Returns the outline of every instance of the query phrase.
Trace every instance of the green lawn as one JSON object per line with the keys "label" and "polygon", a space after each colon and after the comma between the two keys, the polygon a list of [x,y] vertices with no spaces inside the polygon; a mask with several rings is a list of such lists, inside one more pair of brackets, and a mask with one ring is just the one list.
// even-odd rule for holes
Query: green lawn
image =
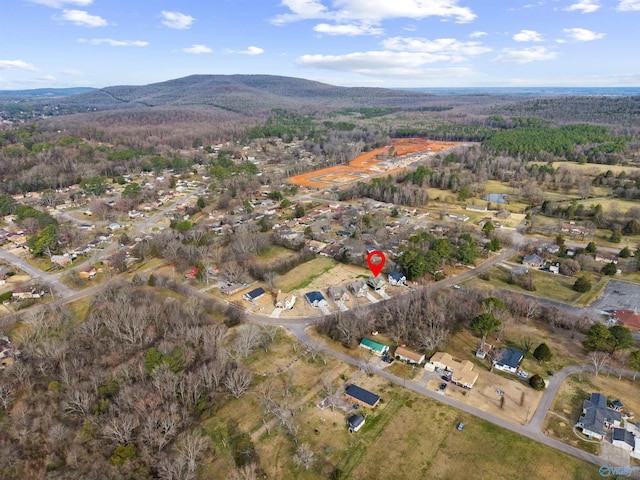
{"label": "green lawn", "polygon": [[536,289],[535,291],[527,291],[517,285],[513,285],[508,283],[509,274],[508,270],[502,267],[495,267],[489,270],[490,280],[483,280],[477,277],[468,283],[475,285],[488,285],[496,288],[507,289],[538,297],[571,304],[580,297],[580,293],[576,292],[572,287],[575,282],[574,278],[530,269],[528,274],[533,276]]}

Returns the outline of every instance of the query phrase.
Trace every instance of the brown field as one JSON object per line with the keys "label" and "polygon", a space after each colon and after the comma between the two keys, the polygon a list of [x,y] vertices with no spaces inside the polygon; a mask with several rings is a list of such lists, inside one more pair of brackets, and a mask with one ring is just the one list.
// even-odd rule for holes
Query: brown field
{"label": "brown field", "polygon": [[[317,188],[325,188],[331,186],[340,185],[366,177],[379,175],[382,173],[379,167],[380,164],[394,157],[400,157],[418,152],[438,153],[460,144],[460,142],[450,142],[434,141],[418,138],[408,138],[406,139],[393,139],[391,147],[382,147],[362,154],[355,158],[348,166],[344,165],[336,166],[303,174],[289,178],[290,182],[303,186]],[[405,167],[400,164],[389,169],[385,169],[384,173]]]}

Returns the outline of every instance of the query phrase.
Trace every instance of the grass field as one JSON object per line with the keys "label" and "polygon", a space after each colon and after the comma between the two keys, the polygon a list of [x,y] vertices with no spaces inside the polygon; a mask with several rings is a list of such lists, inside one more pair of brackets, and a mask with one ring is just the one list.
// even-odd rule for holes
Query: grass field
{"label": "grass field", "polygon": [[326,257],[321,256],[304,263],[294,268],[285,275],[280,276],[276,286],[283,291],[288,292],[305,288],[316,278],[329,271],[339,263],[334,260]]}
{"label": "grass field", "polygon": [[[302,358],[292,366],[293,376],[288,369],[278,376],[265,377],[260,374],[284,365],[301,351],[301,345],[280,329],[268,351],[257,351],[247,359],[247,366],[256,373],[252,390],[239,399],[231,399],[219,408],[211,411],[201,425],[211,441],[210,453],[200,472],[202,478],[227,478],[235,467],[231,448],[234,440],[243,433],[252,434],[254,447],[260,459],[260,468],[267,478],[306,479],[346,478],[353,479],[388,478],[391,471],[398,478],[452,479],[466,478],[493,479],[531,478],[542,479],[599,479],[596,466],[590,465],[449,407],[406,390],[379,377],[364,375],[357,369],[332,358]],[[366,423],[359,432],[349,435],[346,425],[347,414],[341,410],[319,409],[316,405],[323,397],[321,380],[326,377],[333,380],[335,386],[354,383],[380,395],[383,401],[376,410],[360,409],[359,413],[366,415]],[[264,427],[271,417],[265,413],[257,392],[262,382],[274,382],[277,396],[287,381],[292,382],[288,398],[296,405],[295,420],[298,427],[298,444],[273,422],[268,429]],[[314,452],[314,464],[307,470],[295,465],[293,459],[297,446],[304,443]],[[463,431],[457,431],[456,426],[461,420],[466,425]]]}
{"label": "grass field", "polygon": [[496,288],[512,290],[522,293],[548,299],[566,303],[574,303],[581,295],[572,288],[575,282],[575,278],[538,271],[530,269],[528,274],[533,276],[536,289],[535,291],[528,291],[523,289],[517,285],[508,284],[509,273],[506,268],[500,267],[495,267],[489,270],[490,279],[487,281],[477,277],[466,284],[481,287],[479,288],[490,286]]}

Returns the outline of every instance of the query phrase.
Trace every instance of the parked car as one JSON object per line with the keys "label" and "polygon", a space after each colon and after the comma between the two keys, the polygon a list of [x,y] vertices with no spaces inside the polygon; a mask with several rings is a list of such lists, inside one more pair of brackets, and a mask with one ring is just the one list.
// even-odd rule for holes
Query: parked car
{"label": "parked car", "polygon": [[458,422],[457,429],[458,431],[462,431],[465,425],[464,423],[460,422],[459,424]]}
{"label": "parked car", "polygon": [[442,382],[440,386],[440,390],[444,391],[447,387],[449,385],[445,382]]}
{"label": "parked car", "polygon": [[550,370],[547,372],[549,376],[554,376],[554,371]]}
{"label": "parked car", "polygon": [[455,284],[451,287],[454,289],[461,289],[461,287],[459,285]]}

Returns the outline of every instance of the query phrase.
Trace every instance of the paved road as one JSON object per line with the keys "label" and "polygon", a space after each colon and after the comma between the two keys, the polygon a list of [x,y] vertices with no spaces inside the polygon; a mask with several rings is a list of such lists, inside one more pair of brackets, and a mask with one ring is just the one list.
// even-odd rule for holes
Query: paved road
{"label": "paved road", "polygon": [[43,283],[47,285],[62,296],[66,297],[73,293],[73,289],[67,286],[59,280],[59,274],[49,274],[32,265],[20,257],[0,248],[0,258],[17,268],[25,272],[35,281]]}
{"label": "paved road", "polygon": [[[549,408],[563,380],[569,375],[580,371],[582,367],[568,367],[555,375],[549,388],[545,393],[542,400],[531,421],[527,426],[514,423],[446,396],[440,395],[421,384],[401,378],[384,370],[375,368],[374,373],[398,385],[403,386],[415,392],[468,413],[491,423],[529,438],[587,462],[597,465],[603,465],[603,460],[599,457],[549,437],[542,432],[542,424]],[[336,351],[327,346],[312,339],[306,332],[307,325],[303,323],[288,324],[289,329],[299,341],[307,346],[322,352],[362,369],[363,363],[345,354]]]}

